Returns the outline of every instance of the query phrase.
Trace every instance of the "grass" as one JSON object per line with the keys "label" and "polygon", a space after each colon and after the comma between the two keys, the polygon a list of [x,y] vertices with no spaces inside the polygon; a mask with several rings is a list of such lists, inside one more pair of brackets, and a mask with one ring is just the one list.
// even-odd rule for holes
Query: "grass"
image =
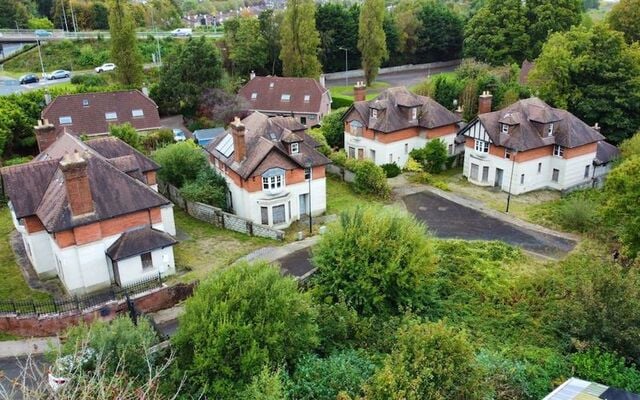
{"label": "grass", "polygon": [[327,188],[327,214],[339,214],[340,212],[352,209],[358,206],[375,205],[384,206],[384,202],[374,197],[357,194],[348,183],[344,182],[337,177],[329,175],[326,182]]}
{"label": "grass", "polygon": [[5,300],[17,300],[15,301],[30,300],[40,301],[50,298],[49,294],[44,292],[31,289],[26,282],[16,261],[10,243],[10,236],[14,228],[10,213],[8,208],[0,206],[0,275],[2,278],[0,281],[0,299]]}
{"label": "grass", "polygon": [[188,281],[204,278],[213,271],[225,268],[241,257],[259,248],[267,246],[276,246],[281,243],[264,238],[253,237],[239,233],[219,228],[191,217],[182,210],[175,208],[174,213],[179,239],[181,233],[189,236],[174,247],[175,260],[177,268],[187,268],[188,272],[173,278],[180,281]]}
{"label": "grass", "polygon": [[[380,82],[376,81],[371,85],[367,87],[367,98],[368,100],[376,97],[382,91],[390,86],[387,82]],[[353,86],[352,85],[348,86],[334,86],[329,88],[330,92],[332,96],[337,96],[335,95],[346,97],[353,98]]]}

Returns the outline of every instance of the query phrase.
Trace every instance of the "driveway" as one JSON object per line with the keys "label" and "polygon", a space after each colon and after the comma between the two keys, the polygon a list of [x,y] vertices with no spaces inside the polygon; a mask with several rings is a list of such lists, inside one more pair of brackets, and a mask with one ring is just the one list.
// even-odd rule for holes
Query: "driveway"
{"label": "driveway", "polygon": [[314,268],[310,262],[311,252],[311,248],[310,247],[293,252],[288,255],[278,259],[276,261],[281,267],[283,274],[292,276],[298,279],[306,279],[312,272]]}
{"label": "driveway", "polygon": [[184,124],[182,115],[173,116],[161,118],[161,125],[166,128],[171,129],[177,128],[178,129],[182,129],[185,134],[186,138],[193,138],[192,133],[189,129],[188,130]]}
{"label": "driveway", "polygon": [[479,211],[464,206],[429,192],[420,192],[404,196],[403,200],[409,212],[413,213],[418,219],[426,223],[432,233],[436,236],[442,238],[453,238],[469,240],[500,240],[528,251],[545,257],[560,258],[573,249],[576,243],[572,240],[556,236],[551,234],[520,226],[487,215]]}

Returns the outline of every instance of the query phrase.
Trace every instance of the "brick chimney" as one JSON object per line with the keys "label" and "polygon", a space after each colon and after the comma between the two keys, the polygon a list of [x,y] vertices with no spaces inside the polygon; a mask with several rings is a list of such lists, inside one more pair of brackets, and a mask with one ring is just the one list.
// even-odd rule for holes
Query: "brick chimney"
{"label": "brick chimney", "polygon": [[34,127],[35,134],[37,142],[39,153],[41,153],[46,150],[49,146],[55,142],[57,138],[57,134],[55,132],[55,126],[46,119],[42,120],[38,120],[38,125]]}
{"label": "brick chimney", "polygon": [[354,102],[358,101],[362,101],[366,100],[366,85],[364,82],[360,81],[354,85]]}
{"label": "brick chimney", "polygon": [[88,174],[87,161],[77,151],[71,154],[66,154],[60,162],[60,168],[63,173],[67,196],[73,218],[94,212],[94,207]]}
{"label": "brick chimney", "polygon": [[242,162],[246,157],[245,127],[237,116],[234,120],[230,125],[232,133],[233,139],[234,154],[234,158],[236,162]]}
{"label": "brick chimney", "polygon": [[462,119],[464,111],[464,109],[463,107],[459,105],[454,112],[454,113],[458,118]]}
{"label": "brick chimney", "polygon": [[491,112],[492,106],[492,99],[493,97],[489,91],[483,91],[482,95],[479,96],[478,113],[479,115]]}

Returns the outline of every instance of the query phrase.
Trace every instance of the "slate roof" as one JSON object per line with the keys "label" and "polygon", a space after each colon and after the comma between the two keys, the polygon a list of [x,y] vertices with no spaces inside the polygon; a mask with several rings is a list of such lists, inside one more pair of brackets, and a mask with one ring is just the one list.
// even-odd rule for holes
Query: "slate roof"
{"label": "slate roof", "polygon": [[137,162],[138,165],[141,172],[144,173],[151,171],[156,171],[161,167],[157,163],[144,155],[123,141],[115,137],[105,137],[88,140],[85,143],[98,153],[106,158],[111,159],[127,156],[133,156]]}
{"label": "slate roof", "polygon": [[[478,121],[482,124],[491,140],[495,145],[505,147],[519,151],[524,151],[551,145],[558,145],[568,148],[572,148],[604,140],[604,136],[566,110],[553,108],[538,98],[534,97],[527,99],[521,100],[501,110],[480,115],[460,133],[464,133]],[[551,121],[554,125],[553,136],[547,136],[546,127]],[[500,126],[504,123],[510,125],[508,134],[502,133]]]}
{"label": "slate roof", "polygon": [[[156,103],[137,89],[128,91],[123,91],[99,93],[88,93],[58,96],[41,112],[42,119],[46,119],[56,127],[56,133],[60,134],[65,130],[76,135],[86,134],[88,135],[109,133],[109,124],[122,124],[128,122],[138,130],[160,129],[161,125]],[[105,113],[113,112],[117,113],[117,120],[107,121]],[[61,124],[60,117],[71,117],[71,124]],[[133,110],[142,110],[144,115],[135,117],[131,114]]]}
{"label": "slate roof", "polygon": [[620,156],[620,152],[619,148],[604,141],[599,141],[597,147],[596,158],[595,160],[596,164],[603,165],[608,163],[616,159]]}
{"label": "slate roof", "polygon": [[[321,86],[319,82],[311,78],[278,77],[274,76],[267,76],[263,77],[256,77],[249,81],[245,86],[240,89],[238,94],[247,100],[252,110],[262,111],[283,112],[312,113],[319,113],[323,96],[328,96],[328,90]],[[282,101],[282,94],[290,95],[289,101]],[[305,102],[305,95],[309,95],[309,100]],[[256,98],[252,99],[252,93],[256,93]]]}
{"label": "slate roof", "polygon": [[[215,148],[232,132],[229,128],[226,134],[218,136],[206,147],[207,151],[245,179],[251,176],[258,175],[270,168],[282,168],[287,170],[306,167],[306,163],[309,158],[313,167],[329,164],[330,160],[317,150],[318,143],[306,134],[306,127],[291,117],[284,117],[280,116],[270,117],[258,112],[254,112],[241,121],[245,126],[246,159],[239,163],[234,160],[233,151],[227,157]],[[299,153],[290,155],[282,141],[289,140],[296,135],[301,141],[299,145]]]}
{"label": "slate roof", "polygon": [[[350,122],[355,119],[361,122],[368,128],[379,132],[388,133],[412,127],[419,127],[431,129],[459,123],[462,119],[429,97],[414,94],[404,87],[393,87],[385,90],[373,100],[355,102],[342,119]],[[411,110],[415,107],[419,107],[416,120],[411,120]],[[370,109],[378,110],[377,118],[373,118]]]}
{"label": "slate roof", "polygon": [[106,250],[106,254],[114,261],[116,261],[143,254],[148,252],[177,244],[177,240],[167,233],[155,229],[150,226],[145,226],[130,230],[125,232]]}
{"label": "slate roof", "polygon": [[640,400],[640,395],[634,394],[623,390],[612,388],[596,383],[591,382],[576,378],[570,378],[542,400]]}

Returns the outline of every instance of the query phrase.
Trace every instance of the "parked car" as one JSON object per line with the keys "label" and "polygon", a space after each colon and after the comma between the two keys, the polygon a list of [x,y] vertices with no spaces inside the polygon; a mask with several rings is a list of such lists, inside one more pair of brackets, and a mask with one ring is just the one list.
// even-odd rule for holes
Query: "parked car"
{"label": "parked car", "polygon": [[36,83],[40,80],[39,79],[36,74],[28,74],[21,76],[19,79],[19,83],[22,84]]}
{"label": "parked car", "polygon": [[47,79],[49,80],[60,79],[69,78],[71,74],[70,71],[64,70],[57,70],[47,75]]}
{"label": "parked car", "polygon": [[106,63],[96,68],[95,67],[95,72],[98,73],[109,71],[112,71],[116,69],[116,65],[112,63]]}
{"label": "parked car", "polygon": [[174,141],[179,142],[184,141],[186,140],[186,136],[183,130],[178,128],[173,128],[175,129],[172,129],[174,136]]}
{"label": "parked car", "polygon": [[179,28],[172,31],[172,36],[191,36],[192,34],[192,29],[190,28]]}
{"label": "parked car", "polygon": [[43,29],[38,29],[34,31],[34,34],[38,37],[52,37],[53,35],[53,33]]}

